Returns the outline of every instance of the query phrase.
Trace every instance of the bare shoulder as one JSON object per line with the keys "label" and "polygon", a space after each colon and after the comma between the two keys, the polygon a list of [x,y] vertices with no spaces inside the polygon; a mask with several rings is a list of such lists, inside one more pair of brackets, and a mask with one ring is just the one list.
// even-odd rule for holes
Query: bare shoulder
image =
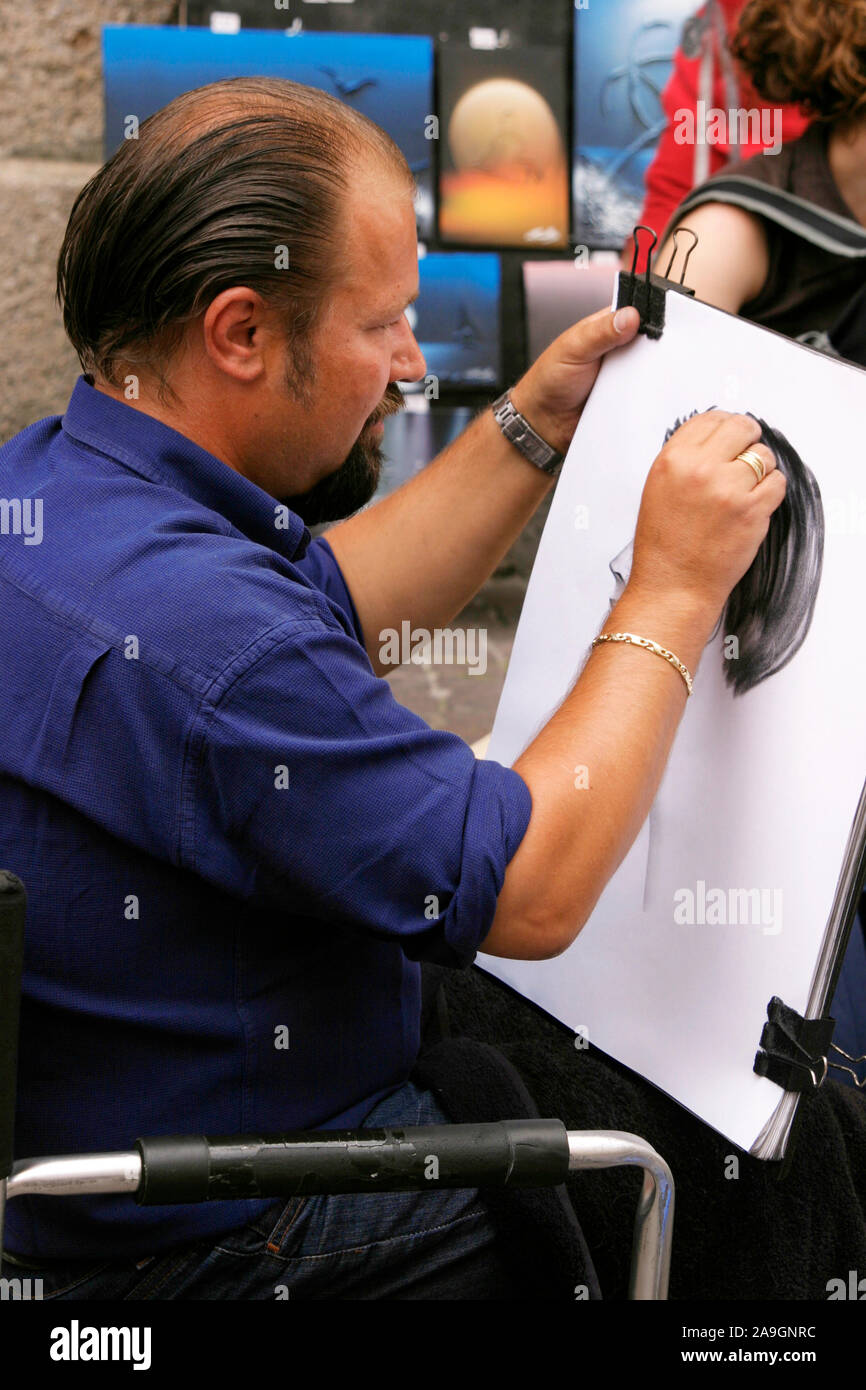
{"label": "bare shoulder", "polygon": [[[766,233],[762,219],[740,208],[718,202],[704,204],[685,215],[677,226],[692,229],[699,240],[689,260],[686,282],[699,299],[735,313],[746,303],[757,296],[766,281],[769,270],[769,251]],[[654,258],[654,266],[661,274],[666,270],[674,248],[673,235],[677,228],[673,227]],[[679,240],[679,251],[671,272],[672,278],[679,279],[682,268],[682,259],[692,240],[683,235]]]}

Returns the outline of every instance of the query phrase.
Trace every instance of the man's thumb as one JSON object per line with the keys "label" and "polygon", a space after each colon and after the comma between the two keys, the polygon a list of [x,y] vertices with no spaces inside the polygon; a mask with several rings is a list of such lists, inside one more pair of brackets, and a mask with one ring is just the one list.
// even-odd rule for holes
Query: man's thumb
{"label": "man's thumb", "polygon": [[576,324],[567,341],[567,355],[575,363],[592,363],[607,352],[632,340],[636,334],[640,323],[640,317],[637,309],[630,306],[618,309],[614,312],[608,309],[601,310]]}
{"label": "man's thumb", "polygon": [[613,314],[611,320],[611,325],[615,333],[623,339],[629,339],[633,337],[640,325],[640,316],[636,307],[628,306],[616,310]]}

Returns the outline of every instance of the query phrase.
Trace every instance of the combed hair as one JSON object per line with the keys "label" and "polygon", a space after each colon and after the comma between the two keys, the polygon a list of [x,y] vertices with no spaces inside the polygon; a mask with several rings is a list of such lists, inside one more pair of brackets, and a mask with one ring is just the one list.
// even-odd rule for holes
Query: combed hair
{"label": "combed hair", "polygon": [[741,14],[732,44],[732,52],[762,97],[769,102],[798,104],[814,119],[834,124],[853,123],[866,116],[866,0],[754,0],[749,0]]}
{"label": "combed hair", "polygon": [[761,430],[761,441],[775,454],[779,468],[787,481],[786,496],[771,517],[768,532],[751,566],[732,591],[725,609],[725,634],[736,634],[739,642],[738,660],[725,660],[726,678],[736,694],[744,693],[783,668],[793,659],[805,640],[811,624],[822,572],[825,528],[821,495],[817,480],[784,435],[757,417]]}
{"label": "combed hair", "polygon": [[310,379],[309,335],[339,264],[342,207],[352,168],[372,154],[411,189],[415,184],[405,158],[387,134],[361,114],[324,92],[281,78],[240,78],[207,85],[181,95],[141,124],[137,139],[127,139],[81,191],[72,209],[58,261],[57,291],[66,330],[86,374],[99,374],[117,387],[121,367],[143,365],[159,375],[161,392],[168,388],[163,368],[179,345],[185,324],[202,314],[216,295],[236,284],[250,287],[276,306],[283,317],[299,384]]}
{"label": "combed hair", "polygon": [[[725,678],[736,696],[747,692],[788,664],[802,647],[811,624],[822,572],[825,529],[822,499],[817,480],[785,436],[754,415],[761,429],[761,441],[772,451],[787,482],[786,496],[771,517],[768,531],[749,569],[729,594],[721,622],[725,637],[736,636],[738,644],[738,658],[723,661]],[[665,442],[685,420],[679,419],[665,435]]]}

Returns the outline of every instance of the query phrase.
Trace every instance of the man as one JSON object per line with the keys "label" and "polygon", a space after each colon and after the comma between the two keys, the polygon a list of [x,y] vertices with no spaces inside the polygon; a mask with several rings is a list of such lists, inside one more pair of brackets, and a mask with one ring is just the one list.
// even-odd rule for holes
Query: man
{"label": "man", "polygon": [[[4,488],[44,516],[42,545],[8,534],[0,552],[3,752],[1,859],[26,881],[29,903],[16,1154],[127,1148],[136,1134],[253,1132],[444,1120],[432,1096],[408,1082],[419,1045],[419,961],[465,966],[479,948],[514,957],[552,957],[571,942],[646,815],[686,699],[681,675],[643,650],[597,650],[576,688],[513,769],[477,761],[460,738],[434,730],[394,701],[379,659],[382,634],[407,620],[430,631],[453,620],[509,547],[553,482],[488,412],[422,474],[374,507],[358,512],[376,488],[383,415],[397,407],[397,381],[421,378],[425,365],[403,312],[418,292],[411,175],[382,131],[328,96],[288,82],[244,78],[187,93],[148,121],[83,190],[72,211],[58,269],[65,324],[84,367],[65,415],[32,425],[2,450]],[[140,1209],[123,1198],[22,1199],[10,1206],[6,1247],[23,1268],[39,1268],[47,1297],[273,1298],[278,1283],[300,1296],[501,1297],[507,1285],[486,1211],[474,1192],[231,1203]],[[752,419],[715,413],[688,423],[664,449],[647,483],[630,582],[610,621],[663,643],[693,670],[730,589],[749,565],[785,490]],[[600,313],[559,338],[510,394],[536,434],[536,463],[566,449],[605,351],[635,336],[637,313]],[[572,794],[576,748],[594,768],[592,803]],[[737,455],[752,444],[769,470],[761,484]],[[305,524],[356,514],[312,544]]]}

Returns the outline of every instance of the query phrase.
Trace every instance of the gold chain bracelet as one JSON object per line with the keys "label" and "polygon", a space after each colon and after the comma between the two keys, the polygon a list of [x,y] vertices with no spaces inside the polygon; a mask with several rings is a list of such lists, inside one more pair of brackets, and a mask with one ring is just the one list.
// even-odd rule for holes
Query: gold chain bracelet
{"label": "gold chain bracelet", "polygon": [[603,642],[625,642],[642,647],[665,659],[681,676],[686,686],[689,698],[693,692],[693,679],[688,669],[673,652],[648,639],[629,633],[603,633],[596,637],[591,644],[591,649]]}

